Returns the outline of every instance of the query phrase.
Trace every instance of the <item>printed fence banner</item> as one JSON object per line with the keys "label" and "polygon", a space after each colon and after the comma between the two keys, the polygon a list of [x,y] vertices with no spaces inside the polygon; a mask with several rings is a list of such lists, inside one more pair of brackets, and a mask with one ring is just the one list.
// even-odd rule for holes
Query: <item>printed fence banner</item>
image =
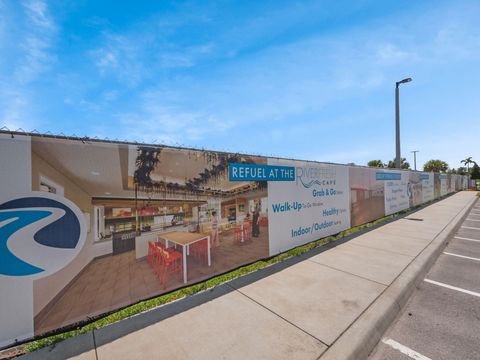
{"label": "printed fence banner", "polygon": [[450,193],[455,191],[455,179],[456,175],[454,174],[447,174],[448,178],[447,184],[448,182],[448,188],[447,192]]}
{"label": "printed fence banner", "polygon": [[461,175],[455,175],[455,191],[458,191],[463,189],[462,184],[463,180],[463,176]]}
{"label": "printed fence banner", "polygon": [[294,182],[289,181],[283,182],[268,182],[269,215],[270,254],[275,254],[305,243],[348,229],[350,225],[348,167],[339,165],[322,164],[309,162],[269,159],[268,166],[291,166],[295,168],[296,178]]}
{"label": "printed fence banner", "polygon": [[409,180],[407,186],[407,192],[409,199],[409,207],[417,206],[423,203],[423,181],[421,178],[421,173],[417,172],[409,172]]}
{"label": "printed fence banner", "polygon": [[448,192],[449,189],[448,184],[448,175],[446,174],[439,174],[440,188],[440,197],[445,196]]}
{"label": "printed fence banner", "polygon": [[434,173],[434,198],[436,199],[440,197],[440,174],[436,173]]}
{"label": "printed fence banner", "polygon": [[[0,241],[4,244],[0,272],[0,346],[45,333],[165,292],[205,279],[247,263],[269,256],[268,213],[268,195],[267,182],[256,179],[229,180],[229,163],[247,163],[257,169],[265,167],[268,159],[262,157],[172,148],[95,142],[39,137],[12,136],[1,134],[0,139],[1,182],[0,205]],[[161,261],[165,248],[176,260],[175,272],[167,277],[166,261]]]}
{"label": "printed fence banner", "polygon": [[385,206],[385,215],[389,215],[408,208],[409,206],[409,192],[408,187],[409,177],[409,173],[404,171],[381,170],[377,170],[376,175],[376,179],[384,182]]}
{"label": "printed fence banner", "polygon": [[374,220],[383,217],[385,214],[384,181],[376,178],[377,169],[373,168],[353,167],[349,167],[350,187],[351,211],[351,226],[357,226]]}
{"label": "printed fence banner", "polygon": [[191,149],[32,135],[14,135],[0,131],[0,295],[0,347],[47,333],[199,281],[295,247],[428,201],[468,185],[468,177],[358,167]]}
{"label": "printed fence banner", "polygon": [[432,173],[420,173],[420,177],[422,185],[422,201],[423,203],[434,200],[434,174]]}

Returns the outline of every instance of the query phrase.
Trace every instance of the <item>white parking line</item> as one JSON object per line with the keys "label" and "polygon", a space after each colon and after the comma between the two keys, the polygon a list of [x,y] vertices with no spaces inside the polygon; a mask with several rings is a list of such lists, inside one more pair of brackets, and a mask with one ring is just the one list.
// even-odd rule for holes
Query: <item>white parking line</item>
{"label": "white parking line", "polygon": [[480,240],[478,239],[474,239],[462,237],[454,236],[454,238],[464,240],[476,242],[480,242]]}
{"label": "white parking line", "polygon": [[480,222],[480,219],[472,219],[468,218],[464,220],[469,221],[471,221]]}
{"label": "white parking line", "polygon": [[461,226],[461,228],[469,229],[480,230],[480,228],[476,227],[465,226]]}
{"label": "white parking line", "polygon": [[443,252],[443,254],[444,254],[457,257],[462,258],[463,258],[476,261],[480,261],[480,259],[479,258],[475,258],[467,256],[456,254],[447,252]]}
{"label": "white parking line", "polygon": [[397,342],[392,339],[388,338],[383,338],[382,341],[384,344],[388,345],[394,349],[397,350],[413,359],[418,360],[431,360],[431,359]]}
{"label": "white parking line", "polygon": [[460,292],[468,294],[473,296],[480,297],[480,293],[460,288],[443,283],[435,281],[428,279],[425,278],[424,281],[435,285],[443,287]]}

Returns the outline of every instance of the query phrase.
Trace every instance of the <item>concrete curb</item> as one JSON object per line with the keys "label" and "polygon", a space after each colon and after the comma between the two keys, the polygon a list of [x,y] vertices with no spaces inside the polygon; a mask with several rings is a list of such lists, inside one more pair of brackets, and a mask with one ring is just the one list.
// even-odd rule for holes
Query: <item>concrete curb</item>
{"label": "concrete curb", "polygon": [[328,349],[319,359],[324,360],[353,359],[351,360],[366,359],[389,327],[401,312],[413,292],[419,285],[445,247],[449,237],[458,227],[465,218],[477,199],[475,196],[444,228],[434,239],[407,267],[393,282],[365,311]]}

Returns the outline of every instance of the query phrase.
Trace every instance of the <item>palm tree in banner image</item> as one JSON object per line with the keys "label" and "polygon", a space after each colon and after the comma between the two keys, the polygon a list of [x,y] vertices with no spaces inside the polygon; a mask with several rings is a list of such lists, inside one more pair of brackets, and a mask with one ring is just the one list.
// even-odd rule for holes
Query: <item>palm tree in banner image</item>
{"label": "palm tree in banner image", "polygon": [[467,168],[467,175],[470,174],[469,168],[470,164],[474,164],[476,162],[472,160],[472,157],[467,157],[466,159],[462,160],[461,159],[461,163],[463,163]]}

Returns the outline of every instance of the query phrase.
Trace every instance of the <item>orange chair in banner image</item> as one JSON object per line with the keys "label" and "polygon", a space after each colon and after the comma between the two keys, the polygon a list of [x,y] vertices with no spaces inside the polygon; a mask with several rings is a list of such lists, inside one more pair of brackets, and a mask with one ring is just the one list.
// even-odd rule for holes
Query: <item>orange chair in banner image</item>
{"label": "orange chair in banner image", "polygon": [[183,266],[182,253],[175,251],[168,251],[165,249],[157,247],[156,251],[161,261],[157,262],[156,266],[157,268],[156,272],[159,277],[161,283],[165,289],[169,276],[178,273],[183,278]]}

